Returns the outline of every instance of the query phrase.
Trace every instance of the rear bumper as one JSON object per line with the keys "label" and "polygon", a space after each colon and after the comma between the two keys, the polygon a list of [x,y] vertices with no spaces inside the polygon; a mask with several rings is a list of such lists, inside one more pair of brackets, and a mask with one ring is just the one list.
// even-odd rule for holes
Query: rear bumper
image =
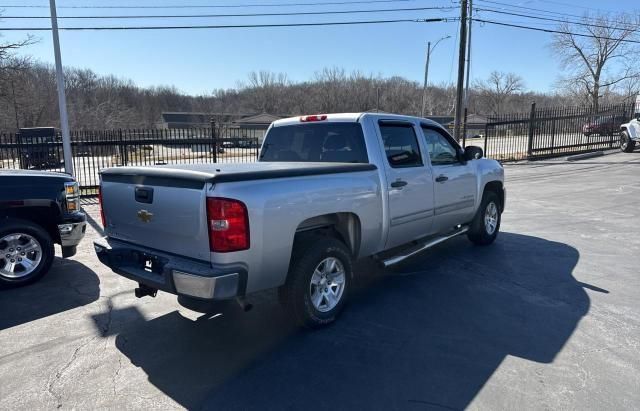
{"label": "rear bumper", "polygon": [[244,294],[246,283],[246,271],[242,267],[228,266],[214,268],[208,263],[181,257],[109,238],[103,238],[94,242],[94,247],[99,260],[117,274],[135,281],[146,286],[174,294],[211,301],[228,299]]}

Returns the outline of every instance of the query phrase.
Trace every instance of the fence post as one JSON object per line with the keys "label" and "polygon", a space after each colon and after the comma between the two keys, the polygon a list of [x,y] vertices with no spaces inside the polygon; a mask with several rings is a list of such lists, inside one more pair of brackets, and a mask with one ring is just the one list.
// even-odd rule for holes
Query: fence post
{"label": "fence post", "polygon": [[556,119],[552,120],[551,142],[551,154],[555,153],[554,152],[555,144],[555,135],[556,123]]}
{"label": "fence post", "polygon": [[489,135],[488,137],[488,132],[489,126],[488,128],[488,123],[489,122],[485,123],[484,136],[484,150],[483,150],[485,158],[487,155],[488,141]]}
{"label": "fence post", "polygon": [[127,160],[126,147],[124,146],[122,133],[122,129],[118,129],[118,136],[120,152],[121,163],[122,167],[127,165]]}
{"label": "fence post", "polygon": [[218,153],[217,141],[216,122],[214,118],[211,118],[210,121],[213,150],[213,162],[217,164],[217,151]]}
{"label": "fence post", "polygon": [[527,152],[527,156],[529,159],[532,155],[533,146],[533,142],[535,123],[536,112],[535,107],[536,109],[536,104],[534,101],[531,106],[529,125],[528,136]]}

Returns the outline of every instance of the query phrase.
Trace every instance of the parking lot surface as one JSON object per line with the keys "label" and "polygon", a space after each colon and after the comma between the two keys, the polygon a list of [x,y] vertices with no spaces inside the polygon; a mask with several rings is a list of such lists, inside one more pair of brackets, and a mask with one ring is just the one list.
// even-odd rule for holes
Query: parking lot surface
{"label": "parking lot surface", "polygon": [[135,284],[110,272],[94,257],[92,240],[100,235],[97,204],[84,205],[93,220],[78,255],[69,260],[56,259],[50,273],[41,282],[25,288],[0,291],[0,409],[348,409],[602,409],[640,409],[640,222],[637,217],[640,204],[640,153],[629,154],[616,154],[577,162],[553,161],[505,166],[508,191],[507,206],[497,243],[488,247],[477,247],[461,237],[440,245],[392,271],[382,272],[366,262],[358,266],[361,283],[340,320],[326,329],[311,332],[294,328],[271,294],[256,296],[253,310],[245,314],[231,304],[219,316],[205,317],[177,306],[174,296],[160,293],[157,298],[136,299],[133,294]]}

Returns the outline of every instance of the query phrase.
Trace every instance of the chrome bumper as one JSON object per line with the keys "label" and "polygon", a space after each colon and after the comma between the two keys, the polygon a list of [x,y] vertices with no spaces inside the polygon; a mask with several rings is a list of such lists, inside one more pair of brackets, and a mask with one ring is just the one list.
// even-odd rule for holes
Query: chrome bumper
{"label": "chrome bumper", "polygon": [[198,261],[108,238],[103,238],[93,242],[98,259],[115,273],[152,288],[175,294],[206,300],[220,300],[229,299],[243,294],[246,283],[246,270],[240,267],[229,266],[219,267],[212,267],[210,263]]}
{"label": "chrome bumper", "polygon": [[71,257],[77,253],[77,246],[84,237],[86,230],[86,215],[83,213],[75,213],[67,222],[57,225],[60,238],[60,243],[62,247],[62,254],[63,258]]}
{"label": "chrome bumper", "polygon": [[58,230],[60,235],[61,243],[62,247],[69,247],[76,246],[81,241],[85,234],[86,228],[86,221],[81,222],[60,224],[59,223]]}

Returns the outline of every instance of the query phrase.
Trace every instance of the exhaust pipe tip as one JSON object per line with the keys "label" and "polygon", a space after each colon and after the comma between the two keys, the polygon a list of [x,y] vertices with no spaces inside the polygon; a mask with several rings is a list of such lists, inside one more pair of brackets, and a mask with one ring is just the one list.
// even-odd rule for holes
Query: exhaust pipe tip
{"label": "exhaust pipe tip", "polygon": [[158,290],[154,288],[147,286],[143,284],[139,284],[139,287],[134,290],[134,293],[135,297],[140,298],[147,296],[154,297],[156,297],[157,293]]}
{"label": "exhaust pipe tip", "polygon": [[242,297],[237,297],[236,300],[239,305],[244,312],[246,312],[250,311],[253,307],[253,305],[247,301],[247,300]]}

